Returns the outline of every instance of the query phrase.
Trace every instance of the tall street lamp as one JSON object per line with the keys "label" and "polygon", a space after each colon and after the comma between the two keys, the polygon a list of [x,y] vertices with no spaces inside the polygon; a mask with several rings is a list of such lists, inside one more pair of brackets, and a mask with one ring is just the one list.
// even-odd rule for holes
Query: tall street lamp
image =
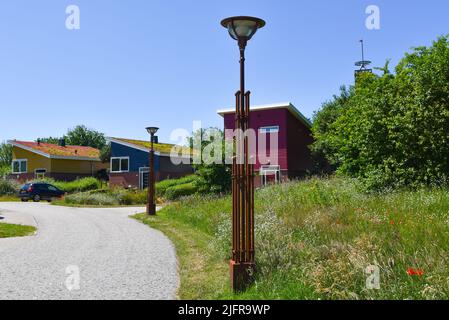
{"label": "tall street lamp", "polygon": [[147,211],[147,215],[156,215],[155,192],[155,187],[154,164],[154,137],[157,132],[160,129],[156,127],[148,127],[146,129],[151,136],[151,146],[149,156],[149,175],[148,188]]}
{"label": "tall street lamp", "polygon": [[[249,146],[249,141],[247,136],[237,138],[237,146],[244,146],[243,147],[243,155],[239,155],[241,148],[237,147],[237,155],[234,157],[232,169],[232,199],[233,203],[232,224],[232,257],[230,264],[231,286],[235,292],[244,291],[251,283],[255,267],[254,248],[254,165],[250,163]],[[249,128],[250,104],[250,92],[245,92],[245,49],[249,40],[254,36],[257,30],[265,26],[265,21],[258,18],[243,16],[238,16],[225,19],[221,22],[222,26],[228,29],[230,35],[233,39],[237,40],[240,51],[240,89],[236,94],[236,102],[235,129],[239,132],[246,132]]]}

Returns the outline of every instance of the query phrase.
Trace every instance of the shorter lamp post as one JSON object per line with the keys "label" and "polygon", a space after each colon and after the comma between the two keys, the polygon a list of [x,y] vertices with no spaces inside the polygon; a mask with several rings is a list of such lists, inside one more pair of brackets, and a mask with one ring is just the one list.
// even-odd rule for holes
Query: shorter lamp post
{"label": "shorter lamp post", "polygon": [[148,188],[147,211],[147,215],[156,215],[155,192],[155,186],[154,163],[154,137],[157,132],[160,129],[156,127],[148,127],[146,129],[151,136],[151,145],[149,155],[149,175]]}

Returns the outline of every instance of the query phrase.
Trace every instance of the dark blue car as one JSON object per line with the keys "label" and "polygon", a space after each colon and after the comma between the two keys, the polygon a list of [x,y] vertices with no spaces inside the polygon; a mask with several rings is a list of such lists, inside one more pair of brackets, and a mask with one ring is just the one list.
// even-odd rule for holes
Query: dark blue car
{"label": "dark blue car", "polygon": [[24,202],[31,200],[35,202],[39,202],[42,200],[46,200],[50,203],[53,198],[61,198],[65,193],[65,192],[54,186],[50,184],[46,183],[26,183],[20,190],[18,195],[20,199]]}

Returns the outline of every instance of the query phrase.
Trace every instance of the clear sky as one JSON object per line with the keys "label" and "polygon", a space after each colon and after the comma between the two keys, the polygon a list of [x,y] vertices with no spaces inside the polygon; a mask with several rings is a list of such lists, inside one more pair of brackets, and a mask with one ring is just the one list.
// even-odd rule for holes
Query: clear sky
{"label": "clear sky", "polygon": [[[0,141],[10,139],[34,140],[38,137],[59,136],[77,124],[83,124],[112,136],[147,139],[145,126],[154,125],[161,127],[160,140],[167,141],[173,129],[182,128],[191,130],[193,120],[201,120],[204,126],[222,126],[222,120],[216,113],[216,109],[232,106],[239,79],[237,45],[219,24],[222,18],[235,15],[253,15],[266,19],[267,25],[251,41],[247,49],[247,88],[251,90],[253,105],[289,101],[309,117],[344,84],[352,84],[354,62],[360,59],[359,38],[366,41],[366,57],[381,67],[390,58],[394,66],[411,46],[428,45],[440,35],[449,33],[449,0],[412,1],[408,0],[313,0],[308,1],[290,0],[86,0],[0,0]],[[365,27],[366,7],[373,4],[380,7],[381,30],[369,30]],[[76,4],[80,10],[80,30],[68,30],[65,25],[67,5]]]}

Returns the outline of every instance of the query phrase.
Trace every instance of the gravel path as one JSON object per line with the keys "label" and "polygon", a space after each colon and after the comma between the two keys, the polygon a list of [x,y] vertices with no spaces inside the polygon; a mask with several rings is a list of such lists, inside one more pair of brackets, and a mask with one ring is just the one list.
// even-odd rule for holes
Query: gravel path
{"label": "gravel path", "polygon": [[161,233],[128,217],[136,212],[143,212],[145,208],[124,208],[102,209],[57,207],[42,203],[0,203],[0,215],[5,217],[4,221],[22,219],[26,221],[35,221],[38,228],[38,234],[33,237],[0,239],[0,299],[147,299],[151,300],[164,299],[175,299],[178,285],[177,265],[175,251],[169,240]]}

